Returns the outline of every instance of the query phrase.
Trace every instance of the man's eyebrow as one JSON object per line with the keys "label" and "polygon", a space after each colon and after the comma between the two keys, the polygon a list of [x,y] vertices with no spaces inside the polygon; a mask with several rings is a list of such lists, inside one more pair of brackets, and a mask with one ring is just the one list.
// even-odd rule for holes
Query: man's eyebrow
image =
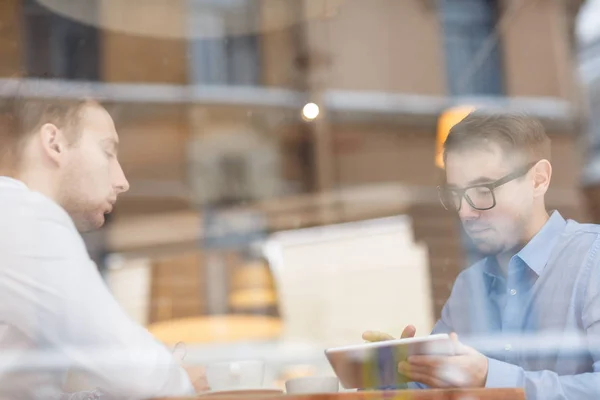
{"label": "man's eyebrow", "polygon": [[[476,178],[467,182],[467,183],[465,187],[473,186],[471,185],[485,184],[493,182],[497,179],[494,178],[486,177],[485,176],[481,176],[481,177]],[[454,189],[458,188],[458,186],[453,184],[447,184],[446,187],[450,189]]]}
{"label": "man's eyebrow", "polygon": [[497,179],[483,176],[480,177],[476,178],[468,182],[468,185],[480,184],[485,183],[490,183],[495,181]]}

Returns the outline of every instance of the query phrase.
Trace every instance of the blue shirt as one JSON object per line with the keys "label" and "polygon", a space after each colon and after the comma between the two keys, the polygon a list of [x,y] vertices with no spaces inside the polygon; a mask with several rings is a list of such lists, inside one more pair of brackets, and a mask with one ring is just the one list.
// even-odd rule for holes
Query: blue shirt
{"label": "blue shirt", "polygon": [[485,258],[461,273],[456,280],[450,297],[442,310],[441,318],[434,327],[433,333],[456,332],[462,342],[477,349],[490,359],[486,387],[523,387],[529,400],[572,399],[600,399],[600,225],[584,224],[565,220],[558,212],[554,212],[538,234],[520,251],[510,259],[506,276],[502,274],[494,257]]}

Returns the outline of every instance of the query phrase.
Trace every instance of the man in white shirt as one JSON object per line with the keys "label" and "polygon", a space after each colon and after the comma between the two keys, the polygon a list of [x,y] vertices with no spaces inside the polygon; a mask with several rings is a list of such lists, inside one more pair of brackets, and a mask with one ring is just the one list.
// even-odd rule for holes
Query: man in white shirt
{"label": "man in white shirt", "polygon": [[205,388],[204,376],[195,369],[183,369],[169,351],[127,316],[111,295],[89,257],[79,232],[103,226],[105,214],[110,213],[119,194],[128,190],[129,185],[117,158],[118,136],[112,119],[106,110],[95,101],[67,101],[30,99],[17,96],[0,100],[0,259],[0,398],[51,398],[60,396],[67,371],[77,371],[104,392],[118,397],[137,398],[188,395]]}

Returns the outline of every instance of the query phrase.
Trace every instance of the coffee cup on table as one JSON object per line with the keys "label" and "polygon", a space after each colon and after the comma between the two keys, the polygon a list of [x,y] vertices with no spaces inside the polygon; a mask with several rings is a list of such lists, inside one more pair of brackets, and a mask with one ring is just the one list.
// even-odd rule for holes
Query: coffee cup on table
{"label": "coffee cup on table", "polygon": [[246,390],[261,389],[263,385],[265,366],[262,361],[236,361],[232,362],[225,362],[210,364],[206,367],[206,374],[208,383],[211,391]]}
{"label": "coffee cup on table", "polygon": [[305,394],[328,393],[334,393],[339,391],[339,381],[337,377],[327,377],[311,376],[309,377],[303,377],[291,379],[285,382],[286,392],[289,394]]}

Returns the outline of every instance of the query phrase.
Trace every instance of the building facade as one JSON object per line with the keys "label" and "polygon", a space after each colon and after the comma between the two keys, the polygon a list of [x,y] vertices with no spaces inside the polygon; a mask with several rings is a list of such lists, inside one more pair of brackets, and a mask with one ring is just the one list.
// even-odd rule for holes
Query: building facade
{"label": "building facade", "polygon": [[[85,84],[98,92],[113,112],[121,138],[120,158],[133,190],[123,197],[107,230],[109,251],[143,252],[159,245],[196,251],[203,234],[201,220],[208,207],[253,207],[264,214],[271,231],[402,213],[412,214],[417,239],[428,244],[437,314],[446,298],[454,278],[465,264],[462,242],[450,238],[459,230],[455,218],[440,211],[435,194],[440,172],[435,165],[437,119],[443,110],[458,103],[528,111],[542,119],[553,141],[554,176],[549,205],[572,217],[584,218],[578,194],[580,151],[577,146],[579,93],[574,74],[572,28],[579,1],[461,0],[338,0],[322,1],[235,0],[221,1],[168,0],[149,2],[141,15],[138,2],[108,1],[87,3],[95,6],[60,9],[60,2],[25,0],[0,1],[0,78],[53,78],[68,91]],[[323,194],[388,185],[407,187],[419,191],[418,201],[332,200],[320,201]],[[318,103],[321,113],[313,122],[302,119],[301,109],[308,102]],[[147,226],[132,237],[125,225]],[[189,315],[187,309],[168,315]],[[195,271],[197,260],[188,267]]]}

